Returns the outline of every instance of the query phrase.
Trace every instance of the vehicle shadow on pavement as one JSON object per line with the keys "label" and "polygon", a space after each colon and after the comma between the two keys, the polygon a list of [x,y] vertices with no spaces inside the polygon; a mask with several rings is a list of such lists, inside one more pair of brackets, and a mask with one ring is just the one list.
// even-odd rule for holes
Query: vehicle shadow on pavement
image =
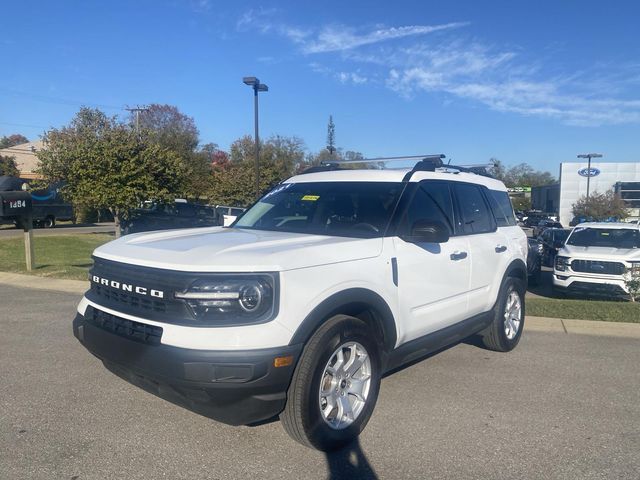
{"label": "vehicle shadow on pavement", "polygon": [[351,479],[355,480],[364,479],[370,479],[375,480],[379,478],[361,448],[359,441],[357,439],[346,446],[339,450],[325,453],[329,472],[328,480]]}

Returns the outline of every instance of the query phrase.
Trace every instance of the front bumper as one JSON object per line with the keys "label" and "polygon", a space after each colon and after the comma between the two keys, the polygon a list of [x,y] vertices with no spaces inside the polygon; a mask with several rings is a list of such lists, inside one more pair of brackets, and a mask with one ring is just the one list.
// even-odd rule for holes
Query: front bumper
{"label": "front bumper", "polygon": [[[145,334],[127,337],[120,334],[117,328],[107,329],[101,327],[94,321],[87,320],[93,313],[93,307],[88,307],[84,317],[79,312],[73,321],[73,331],[76,338],[112,372],[131,383],[168,401],[215,420],[232,425],[247,425],[270,419],[283,411],[286,401],[286,394],[303,345],[284,346],[270,349],[235,351],[193,350],[145,341]],[[292,365],[276,368],[274,364],[275,357],[293,356]]]}
{"label": "front bumper", "polygon": [[624,280],[610,277],[584,276],[576,275],[562,271],[554,270],[553,281],[554,288],[558,290],[574,293],[587,294],[623,295],[628,293]]}

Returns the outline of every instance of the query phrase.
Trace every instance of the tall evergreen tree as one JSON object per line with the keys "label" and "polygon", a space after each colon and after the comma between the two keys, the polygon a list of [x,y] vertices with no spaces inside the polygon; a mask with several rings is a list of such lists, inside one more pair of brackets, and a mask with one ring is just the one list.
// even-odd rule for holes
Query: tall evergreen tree
{"label": "tall evergreen tree", "polygon": [[332,115],[330,115],[328,124],[327,129],[327,148],[332,158],[336,150],[335,143],[335,125],[333,121]]}

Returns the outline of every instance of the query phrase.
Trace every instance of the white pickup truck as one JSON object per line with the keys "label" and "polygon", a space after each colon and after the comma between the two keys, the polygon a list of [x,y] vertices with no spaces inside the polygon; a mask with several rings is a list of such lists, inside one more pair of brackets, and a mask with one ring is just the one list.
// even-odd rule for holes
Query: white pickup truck
{"label": "white pickup truck", "polygon": [[640,225],[627,223],[584,223],[575,227],[563,247],[556,256],[553,279],[554,289],[559,292],[593,293],[626,294],[628,290],[625,283],[625,276],[629,270],[640,268]]}

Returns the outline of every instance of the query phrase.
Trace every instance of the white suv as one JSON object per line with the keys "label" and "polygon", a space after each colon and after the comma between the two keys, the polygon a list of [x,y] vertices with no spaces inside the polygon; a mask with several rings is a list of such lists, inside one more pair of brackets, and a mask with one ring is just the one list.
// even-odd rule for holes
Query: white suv
{"label": "white suv", "polygon": [[631,270],[640,268],[640,225],[625,223],[610,223],[582,223],[575,227],[567,239],[563,248],[559,250],[555,260],[553,281],[554,287],[559,293],[573,292],[582,293],[593,293],[624,294],[628,292],[625,282],[625,275]]}
{"label": "white suv", "polygon": [[523,332],[527,241],[517,222],[504,184],[461,167],[442,166],[440,159],[426,158],[410,170],[344,170],[334,165],[319,167],[281,183],[242,215],[230,228],[215,227],[129,235],[95,249],[90,288],[80,303],[73,327],[75,336],[114,373],[156,395],[221,422],[235,425],[260,423],[278,416],[289,434],[302,444],[324,450],[336,449],[361,433],[374,409],[383,373],[477,333],[489,349],[507,352],[516,346]]}

